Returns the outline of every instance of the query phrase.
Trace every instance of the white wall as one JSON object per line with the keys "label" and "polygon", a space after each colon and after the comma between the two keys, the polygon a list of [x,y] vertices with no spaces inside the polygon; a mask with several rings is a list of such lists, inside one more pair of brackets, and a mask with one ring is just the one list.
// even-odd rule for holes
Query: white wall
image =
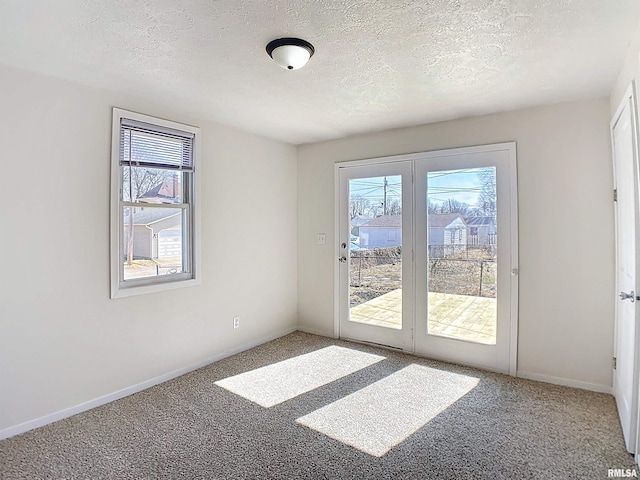
{"label": "white wall", "polygon": [[[633,80],[639,83],[640,73],[640,24],[639,24],[632,38],[622,67],[613,86],[610,98],[610,103],[611,117],[615,113],[628,87]],[[640,85],[636,85],[636,92],[640,90]]]}
{"label": "white wall", "polygon": [[[296,147],[181,115],[103,91],[90,90],[63,81],[0,67],[0,254],[0,438],[21,429],[16,426],[171,372],[296,329]],[[201,165],[203,199],[202,286],[114,300],[109,299],[109,216],[111,117],[112,105],[202,127],[203,138]],[[232,330],[232,315],[241,315],[241,328]]]}
{"label": "white wall", "polygon": [[[548,106],[365,135],[299,147],[298,169],[298,317],[302,329],[327,335],[333,335],[333,313],[334,225],[334,162],[457,147],[512,141],[517,141],[519,208],[520,285],[518,370],[522,374],[597,389],[606,390],[612,385],[611,362],[613,339],[613,280],[614,266],[612,176],[609,135],[609,103],[606,99]],[[327,245],[316,245],[316,233],[327,233]]]}

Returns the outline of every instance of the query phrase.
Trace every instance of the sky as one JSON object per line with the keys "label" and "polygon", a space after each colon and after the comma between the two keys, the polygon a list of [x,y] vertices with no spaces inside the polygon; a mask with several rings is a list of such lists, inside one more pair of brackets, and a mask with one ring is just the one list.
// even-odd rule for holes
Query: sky
{"label": "sky", "polygon": [[[428,178],[428,197],[432,203],[441,203],[451,199],[466,203],[473,207],[477,206],[480,192],[482,187],[479,174],[483,168],[430,172]],[[367,199],[373,204],[382,204],[384,192],[384,177],[367,178],[350,180],[350,196],[361,196]],[[387,176],[387,202],[396,199],[401,200],[401,176]]]}
{"label": "sky", "polygon": [[461,202],[469,204],[472,207],[477,207],[479,203],[478,199],[482,189],[482,186],[479,174],[482,168],[448,171],[429,172],[428,183],[428,190],[427,194],[430,201],[434,203],[442,203],[451,198]]}
{"label": "sky", "polygon": [[[350,197],[358,196],[366,198],[373,204],[382,204],[384,196],[384,177],[371,177],[373,178],[354,179],[350,180]],[[387,176],[387,201],[396,200],[401,201],[401,176]]]}

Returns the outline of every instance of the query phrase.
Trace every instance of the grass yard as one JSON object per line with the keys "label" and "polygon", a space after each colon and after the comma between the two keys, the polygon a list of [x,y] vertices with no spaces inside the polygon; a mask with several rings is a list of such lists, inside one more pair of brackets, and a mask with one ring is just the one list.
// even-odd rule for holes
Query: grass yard
{"label": "grass yard", "polygon": [[174,273],[180,272],[182,269],[181,265],[182,261],[181,257],[168,257],[154,260],[150,259],[135,259],[129,266],[125,260],[124,265],[124,279],[127,280],[137,278],[141,278]]}
{"label": "grass yard", "polygon": [[[486,250],[474,249],[467,252],[461,253],[444,258],[430,259],[428,272],[429,284],[429,292],[446,293],[451,294],[492,298],[496,298],[496,262]],[[402,287],[402,263],[400,259],[382,259],[387,262],[379,265],[371,265],[370,261],[362,260],[354,256],[351,260],[350,283],[350,306],[354,307]]]}

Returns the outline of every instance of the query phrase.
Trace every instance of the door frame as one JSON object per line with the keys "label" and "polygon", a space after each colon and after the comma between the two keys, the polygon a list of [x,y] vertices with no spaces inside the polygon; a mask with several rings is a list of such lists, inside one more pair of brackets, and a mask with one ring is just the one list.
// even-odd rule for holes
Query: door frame
{"label": "door frame", "polygon": [[[614,128],[618,121],[625,107],[630,107],[631,127],[633,135],[633,147],[635,151],[634,166],[635,187],[634,195],[636,235],[635,253],[636,263],[636,277],[634,290],[638,296],[640,283],[639,275],[640,271],[640,254],[638,229],[640,222],[639,202],[640,196],[640,172],[638,144],[638,129],[637,108],[635,90],[635,81],[631,81],[610,122],[610,136],[612,151],[613,183],[614,192],[617,190],[616,167]],[[638,322],[640,318],[640,310],[636,305],[634,318],[635,328],[633,369],[631,411],[631,423],[629,430],[631,437],[629,441],[629,446],[632,450],[636,463],[640,461],[640,409],[639,399],[640,393],[640,326]],[[618,298],[619,287],[618,280],[618,255],[617,251],[618,241],[618,212],[617,203],[614,202],[614,243],[616,250],[615,254],[614,311],[614,335],[613,358],[618,358],[618,311],[619,307]],[[613,368],[612,383],[612,391],[615,397],[616,391],[616,372]]]}
{"label": "door frame", "polygon": [[[517,376],[518,318],[519,269],[518,236],[517,167],[516,142],[504,142],[493,144],[443,149],[408,154],[404,154],[347,161],[339,161],[334,164],[334,324],[333,334],[335,338],[340,338],[340,298],[341,300],[339,259],[340,250],[340,168],[344,168],[407,161],[412,161],[412,177],[415,171],[415,160],[436,156],[457,155],[468,153],[489,152],[499,150],[508,150],[510,154],[513,168],[509,170],[509,181],[511,209],[510,214],[510,246],[511,250],[510,259],[511,264],[510,293],[511,297],[510,314],[509,359],[509,368],[507,373],[512,376]],[[416,324],[415,301],[411,329],[415,332]],[[415,333],[411,341],[412,349],[408,353],[416,354],[415,349]],[[415,249],[415,234],[410,252],[413,260]],[[415,267],[412,282],[415,287]],[[415,219],[412,219],[412,228],[415,228]],[[415,195],[413,208],[415,212]],[[415,183],[412,178],[412,188]],[[415,291],[411,297],[415,298]]]}

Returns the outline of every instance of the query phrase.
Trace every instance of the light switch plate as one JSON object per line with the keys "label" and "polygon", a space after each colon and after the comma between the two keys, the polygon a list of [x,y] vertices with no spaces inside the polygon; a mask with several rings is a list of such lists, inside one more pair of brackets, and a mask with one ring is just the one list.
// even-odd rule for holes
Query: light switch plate
{"label": "light switch plate", "polygon": [[320,234],[317,234],[317,244],[320,245],[325,245],[326,243],[326,234],[322,233],[318,233]]}

